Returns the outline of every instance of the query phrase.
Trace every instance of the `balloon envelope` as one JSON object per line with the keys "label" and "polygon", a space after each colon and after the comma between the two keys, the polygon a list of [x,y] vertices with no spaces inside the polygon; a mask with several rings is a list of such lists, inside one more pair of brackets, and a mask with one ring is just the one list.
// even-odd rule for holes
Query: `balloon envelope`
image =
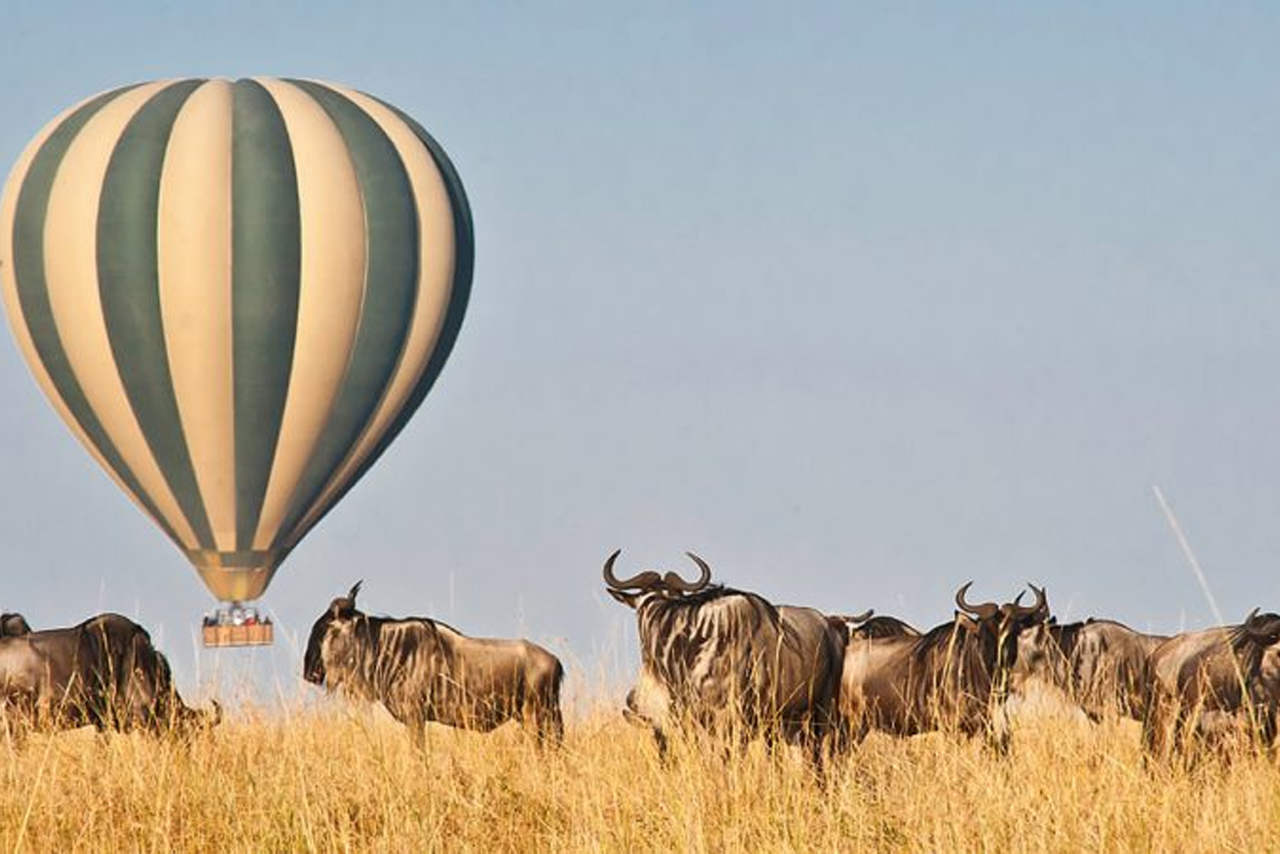
{"label": "balloon envelope", "polygon": [[261,595],[281,561],[383,452],[432,387],[456,339],[469,295],[473,255],[471,218],[461,183],[440,146],[410,117],[374,97],[326,82],[256,79],[159,81],[124,87],[76,104],[44,128],[21,155],[0,198],[0,284],[12,330],[31,371],[59,414],[112,478],[179,545],[216,597],[243,601]]}

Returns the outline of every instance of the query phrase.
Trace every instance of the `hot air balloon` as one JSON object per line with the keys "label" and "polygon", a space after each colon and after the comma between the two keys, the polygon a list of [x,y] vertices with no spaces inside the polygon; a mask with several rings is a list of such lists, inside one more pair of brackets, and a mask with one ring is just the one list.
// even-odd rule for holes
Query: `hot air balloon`
{"label": "hot air balloon", "polygon": [[[212,625],[254,623],[241,605],[261,596],[283,560],[381,455],[429,393],[454,345],[468,300],[473,262],[472,220],[461,182],[440,145],[406,113],[370,95],[325,82],[254,78],[169,80],[131,85],[90,98],[59,115],[36,136],[14,166],[0,201],[0,285],[12,331],[37,382],[67,425],[115,482],[182,551],[215,597],[229,604]],[[269,641],[269,630],[220,632],[206,620],[207,643]]]}

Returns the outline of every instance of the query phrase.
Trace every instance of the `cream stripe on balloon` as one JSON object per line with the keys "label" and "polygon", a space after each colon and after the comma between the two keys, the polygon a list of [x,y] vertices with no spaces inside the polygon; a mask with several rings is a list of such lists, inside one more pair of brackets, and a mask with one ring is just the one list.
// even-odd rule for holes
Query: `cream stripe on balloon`
{"label": "cream stripe on balloon", "polygon": [[159,295],[170,371],[182,426],[199,490],[218,550],[236,549],[236,523],[232,284],[231,271],[231,143],[233,104],[232,85],[222,79],[204,83],[190,96],[176,118],[166,151],[159,194],[158,231]]}
{"label": "cream stripe on balloon", "polygon": [[364,290],[366,258],[364,210],[356,174],[341,134],[322,107],[299,88],[276,80],[256,79],[276,101],[288,132],[297,173],[301,242],[301,281],[294,358],[276,452],[253,547],[261,550],[270,547],[334,405],[355,342]]}
{"label": "cream stripe on balloon", "polygon": [[50,193],[44,236],[44,251],[48,292],[55,324],[72,369],[90,405],[126,465],[185,547],[194,549],[199,543],[169,488],[144,437],[122,383],[110,344],[100,296],[97,263],[97,216],[103,180],[115,146],[130,119],[152,96],[171,84],[167,81],[141,86],[115,98],[89,120],[68,148]]}
{"label": "cream stripe on balloon", "polygon": [[96,446],[91,442],[63,399],[38,354],[19,300],[15,272],[12,267],[14,219],[20,192],[32,163],[39,150],[65,119],[98,96],[85,99],[62,113],[45,126],[20,155],[6,183],[6,193],[0,204],[0,258],[9,260],[0,264],[0,288],[12,331],[25,361],[39,386],[61,419],[117,486],[150,517],[150,511],[110,465]]}
{"label": "cream stripe on balloon", "polygon": [[[414,132],[391,110],[376,100],[357,91],[327,83],[322,83],[351,100],[379,125],[395,147],[406,169],[413,191],[419,219],[420,247],[418,290],[412,322],[399,363],[375,414],[307,517],[297,530],[306,532],[337,490],[350,478],[399,412],[415,388],[433,353],[448,309],[456,260],[453,216],[447,189],[433,158]],[[291,538],[287,545],[291,547],[297,541]]]}
{"label": "cream stripe on balloon", "polygon": [[414,132],[392,111],[376,100],[354,90],[325,83],[330,88],[344,95],[368,114],[385,132],[399,154],[412,186],[419,218],[420,246],[418,292],[409,333],[396,371],[374,416],[308,516],[298,530],[303,533],[310,528],[316,514],[324,510],[332,496],[356,470],[409,398],[428,363],[436,345],[448,308],[456,259],[453,216],[447,189],[433,158]]}

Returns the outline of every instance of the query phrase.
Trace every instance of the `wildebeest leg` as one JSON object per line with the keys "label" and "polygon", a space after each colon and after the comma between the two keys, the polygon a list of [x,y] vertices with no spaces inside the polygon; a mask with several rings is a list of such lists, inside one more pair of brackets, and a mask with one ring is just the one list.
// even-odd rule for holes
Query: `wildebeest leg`
{"label": "wildebeest leg", "polygon": [[1143,729],[1142,733],[1144,752],[1148,758],[1156,760],[1164,760],[1168,756],[1169,734],[1168,709],[1164,702],[1150,704],[1143,722]]}
{"label": "wildebeest leg", "polygon": [[562,716],[559,708],[538,708],[535,713],[535,724],[539,748],[551,747],[556,748],[560,747],[563,741],[564,729]]}
{"label": "wildebeest leg", "polygon": [[7,703],[0,709],[0,717],[3,721],[3,728],[6,741],[14,752],[20,751],[25,745],[31,722],[26,710],[18,708],[11,704]]}
{"label": "wildebeest leg", "polygon": [[812,728],[804,735],[807,743],[809,764],[813,771],[820,785],[825,789],[829,781],[827,748],[830,740],[822,730],[817,728]]}
{"label": "wildebeest leg", "polygon": [[1169,731],[1167,735],[1169,748],[1173,756],[1178,756],[1185,762],[1189,760],[1194,761],[1195,737],[1196,723],[1199,717],[1198,710],[1187,711],[1180,707],[1173,714]]}
{"label": "wildebeest leg", "polygon": [[652,732],[660,759],[664,764],[668,761],[669,755],[669,744],[667,736],[661,728],[657,726],[652,726]]}
{"label": "wildebeest leg", "polygon": [[1007,700],[995,705],[985,726],[985,734],[987,746],[998,756],[1005,757],[1010,753],[1012,727]]}
{"label": "wildebeest leg", "polygon": [[428,753],[428,740],[427,721],[425,717],[413,716],[403,721],[412,745],[417,752],[424,754]]}

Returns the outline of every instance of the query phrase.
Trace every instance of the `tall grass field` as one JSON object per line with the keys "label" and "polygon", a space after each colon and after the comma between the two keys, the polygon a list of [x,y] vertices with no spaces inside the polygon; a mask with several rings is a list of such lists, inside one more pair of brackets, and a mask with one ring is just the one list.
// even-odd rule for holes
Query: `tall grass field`
{"label": "tall grass field", "polygon": [[512,724],[487,735],[432,728],[424,751],[414,747],[402,728],[379,710],[338,701],[239,707],[216,729],[182,741],[133,734],[100,736],[90,731],[34,735],[20,749],[0,748],[0,846],[8,850],[53,851],[762,851],[1076,851],[1080,850],[1261,851],[1280,849],[1280,770],[1274,758],[1246,748],[1227,761],[1212,757],[1178,766],[1143,762],[1136,723],[1094,725],[1056,713],[1018,716],[1010,755],[998,756],[979,741],[938,734],[902,740],[873,735],[820,781],[797,750],[769,755],[758,742],[738,751],[677,737],[664,764],[647,733],[623,721],[613,701],[587,699],[571,711],[562,749],[540,751],[533,738]]}

